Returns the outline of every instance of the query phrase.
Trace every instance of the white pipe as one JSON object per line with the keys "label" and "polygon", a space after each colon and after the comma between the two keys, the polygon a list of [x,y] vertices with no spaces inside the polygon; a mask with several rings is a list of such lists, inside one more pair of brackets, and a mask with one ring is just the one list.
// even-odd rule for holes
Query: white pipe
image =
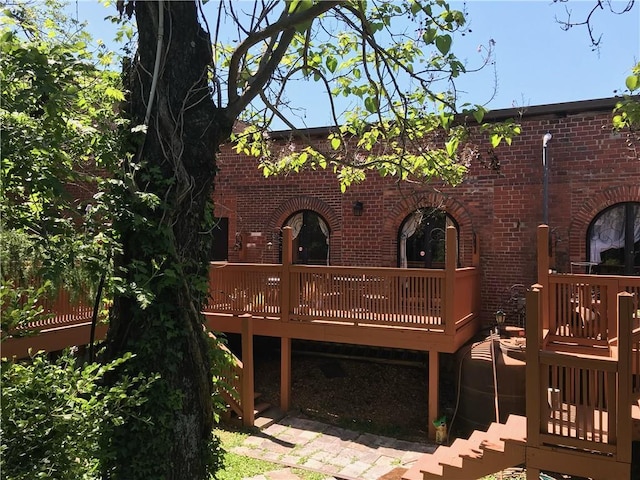
{"label": "white pipe", "polygon": [[552,138],[552,134],[548,131],[543,137],[543,149],[542,153],[543,173],[543,224],[548,225],[548,172],[547,149],[548,143]]}

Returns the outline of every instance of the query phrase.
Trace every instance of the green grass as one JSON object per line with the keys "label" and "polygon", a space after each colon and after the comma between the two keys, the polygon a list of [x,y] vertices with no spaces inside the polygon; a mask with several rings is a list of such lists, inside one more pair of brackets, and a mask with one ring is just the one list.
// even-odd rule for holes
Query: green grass
{"label": "green grass", "polygon": [[[284,468],[284,466],[270,462],[260,460],[230,452],[232,448],[240,446],[249,435],[248,431],[240,430],[235,430],[231,428],[217,428],[214,433],[220,438],[222,446],[226,453],[224,455],[224,468],[217,473],[215,478],[218,480],[241,480],[244,478],[256,476],[267,472]],[[294,468],[293,472],[304,480],[322,480],[326,475]]]}

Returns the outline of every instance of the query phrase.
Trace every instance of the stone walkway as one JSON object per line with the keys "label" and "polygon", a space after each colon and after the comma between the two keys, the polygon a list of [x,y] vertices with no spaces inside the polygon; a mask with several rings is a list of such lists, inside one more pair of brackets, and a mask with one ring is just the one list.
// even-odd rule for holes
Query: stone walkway
{"label": "stone walkway", "polygon": [[318,472],[326,475],[326,480],[377,480],[394,470],[409,468],[422,454],[434,452],[436,445],[417,443],[352,431],[297,416],[289,415],[262,431],[257,432],[246,439],[242,445],[233,449],[235,453],[280,464],[284,468],[253,477],[249,480],[294,480],[299,478],[291,471],[292,467]]}

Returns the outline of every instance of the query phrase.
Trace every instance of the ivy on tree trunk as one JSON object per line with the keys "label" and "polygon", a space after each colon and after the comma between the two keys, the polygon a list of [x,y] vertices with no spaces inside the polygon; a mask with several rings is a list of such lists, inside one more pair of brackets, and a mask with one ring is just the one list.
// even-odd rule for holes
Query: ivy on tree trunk
{"label": "ivy on tree trunk", "polygon": [[105,467],[104,477],[118,479],[206,479],[208,470],[219,468],[213,436],[212,386],[207,342],[203,333],[201,309],[208,287],[208,250],[211,237],[206,234],[215,172],[215,157],[219,144],[230,134],[230,125],[221,109],[213,103],[208,81],[212,58],[209,34],[199,25],[196,2],[138,2],[134,4],[139,37],[137,56],[124,75],[128,90],[127,113],[133,126],[132,147],[123,166],[123,175],[116,198],[124,200],[113,226],[121,236],[122,250],[116,262],[126,292],[116,297],[111,313],[106,356],[116,358],[130,351],[136,356],[122,368],[117,376],[133,375],[141,372],[160,375],[138,411],[133,412],[134,419],[105,433],[104,440],[115,452],[112,462]]}

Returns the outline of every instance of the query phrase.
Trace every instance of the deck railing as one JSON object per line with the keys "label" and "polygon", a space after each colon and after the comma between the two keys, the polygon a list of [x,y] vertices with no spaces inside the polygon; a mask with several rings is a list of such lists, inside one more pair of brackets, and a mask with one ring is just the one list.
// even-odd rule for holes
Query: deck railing
{"label": "deck railing", "polygon": [[[454,260],[449,261],[446,270],[332,266],[313,266],[288,264],[284,254],[284,264],[230,264],[222,262],[212,262],[210,270],[210,299],[204,312],[239,315],[248,312],[257,317],[299,322],[322,321],[359,325],[363,324],[422,329],[453,334],[457,328],[474,318],[479,309],[479,273],[476,267],[456,268]],[[448,235],[452,255],[455,260],[455,236]]]}
{"label": "deck railing", "polygon": [[546,331],[543,324],[543,286],[535,285],[527,294],[527,410],[528,424],[527,443],[531,448],[567,448],[592,454],[597,453],[627,464],[631,458],[631,352],[631,331],[633,296],[627,293],[617,294],[615,302],[615,329],[620,335],[615,357],[579,355],[551,349],[545,341]]}
{"label": "deck railing", "polygon": [[41,314],[37,315],[36,319],[26,324],[16,326],[16,333],[31,331],[37,331],[45,329],[81,324],[91,321],[93,313],[93,308],[88,301],[86,301],[82,295],[73,295],[67,290],[59,287],[56,291],[38,299],[35,306],[36,309],[41,310]]}
{"label": "deck railing", "polygon": [[610,347],[615,345],[619,336],[617,322],[617,296],[619,292],[627,292],[633,294],[632,325],[634,329],[640,327],[640,313],[638,303],[640,295],[640,276],[614,276],[583,274],[562,274],[550,273],[550,258],[548,252],[548,227],[540,226],[538,230],[538,282],[545,290],[542,306],[542,322],[546,341],[565,345],[577,351],[584,347],[597,354],[609,355]]}

